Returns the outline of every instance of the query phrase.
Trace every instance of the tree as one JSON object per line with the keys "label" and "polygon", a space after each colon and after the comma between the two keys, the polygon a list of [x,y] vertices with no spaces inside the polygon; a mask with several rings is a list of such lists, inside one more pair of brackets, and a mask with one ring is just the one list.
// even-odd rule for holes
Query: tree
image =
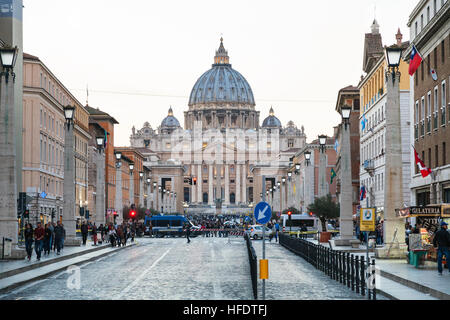
{"label": "tree", "polygon": [[318,217],[322,224],[322,231],[327,232],[326,225],[327,220],[339,217],[340,213],[340,209],[339,204],[336,204],[332,199],[331,194],[328,194],[327,196],[316,198],[312,204],[308,206],[308,211],[312,212]]}

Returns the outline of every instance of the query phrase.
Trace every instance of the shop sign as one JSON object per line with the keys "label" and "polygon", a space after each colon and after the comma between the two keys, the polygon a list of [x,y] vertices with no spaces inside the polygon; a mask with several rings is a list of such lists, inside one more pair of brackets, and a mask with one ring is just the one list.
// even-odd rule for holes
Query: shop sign
{"label": "shop sign", "polygon": [[412,217],[416,217],[420,216],[425,217],[439,217],[441,214],[441,207],[439,206],[427,206],[425,207],[410,207],[410,216]]}
{"label": "shop sign", "polygon": [[360,211],[360,231],[375,231],[375,208],[361,208]]}

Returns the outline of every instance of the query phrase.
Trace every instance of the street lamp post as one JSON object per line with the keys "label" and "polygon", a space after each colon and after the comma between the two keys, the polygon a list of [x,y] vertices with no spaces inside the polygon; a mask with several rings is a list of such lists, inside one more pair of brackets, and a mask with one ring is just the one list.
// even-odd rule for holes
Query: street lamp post
{"label": "street lamp post", "polygon": [[97,155],[96,193],[96,209],[95,220],[98,224],[96,225],[105,224],[105,166],[104,143],[104,136],[100,136],[96,138],[98,154]]}
{"label": "street lamp post", "polygon": [[149,175],[146,180],[147,182],[147,196],[146,209],[150,209],[150,202],[151,186],[151,179]]}
{"label": "street lamp post", "polygon": [[158,195],[157,188],[157,182],[155,182],[157,181],[153,182],[153,197],[152,208],[155,210],[159,209],[158,208],[157,200]]}
{"label": "street lamp post", "polygon": [[63,222],[66,232],[65,244],[69,246],[74,245],[76,246],[81,244],[81,240],[76,238],[75,199],[75,167],[74,144],[74,120],[75,106],[64,106],[64,112],[66,121],[65,126],[65,135],[64,158],[64,194],[63,217]]}
{"label": "street lamp post", "polygon": [[326,196],[328,192],[327,188],[326,173],[326,157],[325,148],[327,139],[327,135],[319,135],[320,152],[319,169],[319,189],[318,196],[321,197]]}
{"label": "street lamp post", "polygon": [[400,76],[399,68],[402,51],[401,47],[393,46],[386,49],[386,54],[388,69],[386,72],[386,107],[385,164],[384,213],[384,240],[385,246],[381,248],[376,248],[375,253],[377,258],[404,258],[406,254],[407,248],[404,235],[405,231],[404,221],[396,217],[395,210],[403,207],[403,199],[402,192],[403,188],[402,169],[401,122],[400,113],[400,92],[399,88]]}
{"label": "street lamp post", "polygon": [[304,151],[304,154],[306,162],[306,166],[309,166],[310,161],[311,157],[311,153],[310,151],[306,151],[305,153]]}
{"label": "street lamp post", "polygon": [[340,238],[335,240],[336,245],[350,245],[350,241],[353,237],[353,224],[352,215],[353,217],[352,180],[351,151],[350,144],[350,133],[349,122],[351,111],[351,107],[347,106],[342,106],[340,111],[342,118],[343,125],[341,125],[341,130],[340,171],[341,188],[340,197]]}
{"label": "street lamp post", "polygon": [[134,170],[134,163],[130,163],[129,166],[129,172],[130,176],[129,185],[129,196],[130,208],[134,203],[134,174],[133,176]]}
{"label": "street lamp post", "polygon": [[114,223],[116,223],[116,220],[118,216],[119,223],[122,223],[123,219],[123,203],[122,182],[122,162],[121,160],[122,156],[121,152],[117,152],[115,153],[116,159],[116,188],[115,207],[117,214],[118,215],[114,215]]}
{"label": "street lamp post", "polygon": [[[0,232],[1,236],[12,240],[12,256],[20,258],[26,256],[25,251],[18,248],[17,192],[16,150],[15,126],[16,126],[14,105],[15,85],[15,77],[14,70],[15,64],[18,54],[18,48],[6,47],[1,47],[0,50],[0,146],[0,203]],[[12,81],[9,80],[12,76]],[[17,89],[22,90],[22,88]]]}
{"label": "street lamp post", "polygon": [[144,207],[144,203],[143,205],[144,199],[144,172],[140,171],[142,172],[139,172],[139,205],[140,207]]}

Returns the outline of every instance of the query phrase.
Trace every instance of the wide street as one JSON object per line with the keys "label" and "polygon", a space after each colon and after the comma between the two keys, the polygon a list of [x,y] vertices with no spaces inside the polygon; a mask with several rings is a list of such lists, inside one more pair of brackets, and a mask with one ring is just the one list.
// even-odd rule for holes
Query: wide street
{"label": "wide street", "polygon": [[[249,300],[253,299],[247,252],[245,241],[241,238],[212,238],[196,237],[189,245],[184,238],[139,238],[137,246],[130,247],[81,266],[80,275],[80,289],[72,289],[67,285],[70,274],[64,271],[43,279],[25,285],[0,296],[0,300],[110,300],[138,300]],[[266,282],[266,300],[284,299],[288,300],[364,299],[344,286],[332,280],[299,257],[273,241],[266,243],[266,256],[269,260],[269,278]],[[261,255],[261,241],[252,241],[259,259]],[[261,280],[258,280],[259,295],[261,298]]]}

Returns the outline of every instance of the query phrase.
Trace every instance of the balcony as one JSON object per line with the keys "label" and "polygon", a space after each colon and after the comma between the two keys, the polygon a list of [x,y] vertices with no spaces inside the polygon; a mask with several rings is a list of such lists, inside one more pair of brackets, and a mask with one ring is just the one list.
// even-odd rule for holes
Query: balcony
{"label": "balcony", "polygon": [[375,168],[374,167],[374,161],[372,160],[365,160],[363,164],[364,169],[368,172],[370,176],[373,176]]}

